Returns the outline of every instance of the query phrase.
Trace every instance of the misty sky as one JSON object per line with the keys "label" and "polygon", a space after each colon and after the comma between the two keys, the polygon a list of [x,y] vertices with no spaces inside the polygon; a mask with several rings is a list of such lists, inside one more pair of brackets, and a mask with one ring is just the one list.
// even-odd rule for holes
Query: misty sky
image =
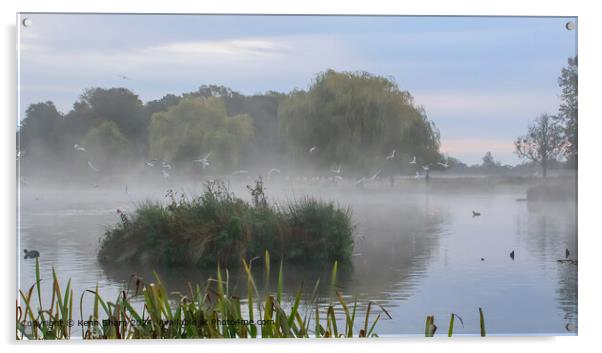
{"label": "misty sky", "polygon": [[514,164],[519,161],[513,152],[513,139],[525,131],[531,120],[542,112],[555,113],[559,104],[557,78],[568,57],[576,55],[576,32],[564,29],[568,18],[370,17],[145,15],[66,15],[37,14],[25,16],[32,20],[31,27],[20,26],[20,110],[22,119],[28,104],[51,100],[65,114],[86,87],[126,87],[138,94],[143,101],[156,99],[168,93],[178,94],[195,90],[204,83],[224,85],[245,94],[259,93],[269,90],[288,92],[294,88],[307,89],[315,74],[330,68],[337,70],[360,70],[393,78],[402,89],[410,91],[440,130],[443,152],[469,163],[478,163],[487,150],[504,163]]}

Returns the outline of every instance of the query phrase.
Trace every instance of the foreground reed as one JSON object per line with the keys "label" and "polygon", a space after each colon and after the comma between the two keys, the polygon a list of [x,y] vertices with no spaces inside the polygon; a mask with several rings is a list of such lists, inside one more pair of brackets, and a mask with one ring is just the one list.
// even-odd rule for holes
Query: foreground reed
{"label": "foreground reed", "polygon": [[[348,303],[336,287],[338,263],[334,263],[330,276],[328,305],[321,304],[318,297],[319,279],[314,285],[309,297],[304,297],[302,287],[297,291],[292,301],[285,304],[283,300],[283,266],[281,261],[278,273],[277,288],[275,295],[269,292],[269,280],[271,275],[270,256],[267,251],[264,256],[264,288],[261,294],[255,283],[252,268],[253,259],[249,261],[242,260],[247,282],[247,296],[245,304],[240,298],[229,293],[229,272],[218,267],[215,278],[210,278],[204,286],[188,284],[188,294],[170,294],[156,274],[153,282],[145,283],[141,278],[133,277],[126,289],[122,290],[115,301],[106,301],[97,289],[84,291],[79,298],[79,319],[74,322],[74,296],[70,279],[63,293],[54,268],[52,278],[52,300],[46,308],[42,303],[40,269],[37,257],[35,269],[36,281],[27,291],[20,290],[16,308],[16,339],[40,340],[71,339],[74,329],[80,331],[82,339],[137,339],[216,338],[294,338],[377,337],[375,329],[382,315],[392,318],[386,309],[374,302],[368,302],[364,317],[358,317],[358,302]],[[425,336],[433,337],[437,329],[434,322],[434,316],[427,316]],[[456,317],[463,325],[462,319],[452,313],[448,335],[452,337],[454,321]],[[92,296],[93,302],[90,308],[84,308],[84,296]],[[480,308],[481,336],[485,335],[483,314]],[[89,314],[84,316],[84,309],[88,309]],[[373,308],[380,309],[378,314]]]}
{"label": "foreground reed", "polygon": [[[70,280],[63,294],[56,273],[53,269],[52,299],[50,305],[44,309],[42,301],[39,263],[36,258],[36,283],[26,291],[20,291],[22,306],[17,301],[17,339],[70,339],[73,326],[81,326],[81,336],[85,339],[185,338],[232,338],[369,337],[376,336],[374,329],[381,316],[380,312],[373,319],[371,313],[374,302],[369,304],[360,331],[354,332],[358,302],[348,305],[336,288],[337,262],[333,265],[330,284],[331,302],[326,308],[319,305],[317,295],[319,279],[315,284],[308,300],[301,310],[302,288],[298,290],[289,309],[284,310],[282,301],[283,274],[282,261],[280,265],[276,295],[269,293],[268,288],[271,268],[269,253],[265,252],[264,271],[266,279],[266,288],[263,295],[260,294],[252,274],[252,261],[241,261],[247,276],[247,296],[246,304],[241,303],[241,298],[228,294],[228,271],[217,268],[216,278],[208,280],[204,287],[189,285],[189,291],[186,295],[170,296],[156,273],[153,283],[145,283],[139,278],[133,278],[128,288],[123,290],[113,303],[103,299],[98,290],[86,290],[79,298],[79,320],[74,322],[73,293]],[[83,304],[85,294],[93,296],[93,306],[90,315],[85,319]],[[340,327],[334,312],[341,308],[344,314],[344,325]],[[141,301],[144,306],[141,311],[134,307]],[[390,317],[385,309],[381,307],[383,313]]]}

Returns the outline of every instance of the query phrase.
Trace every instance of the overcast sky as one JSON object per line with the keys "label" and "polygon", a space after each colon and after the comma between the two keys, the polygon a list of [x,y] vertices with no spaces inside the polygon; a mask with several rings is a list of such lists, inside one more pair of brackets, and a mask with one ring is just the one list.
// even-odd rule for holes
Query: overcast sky
{"label": "overcast sky", "polygon": [[441,132],[442,151],[471,164],[479,162],[487,150],[504,163],[513,164],[519,162],[513,151],[513,141],[539,113],[556,113],[559,104],[557,78],[568,57],[576,55],[575,31],[565,30],[565,24],[571,18],[377,17],[143,15],[75,15],[33,14],[22,16],[32,19],[29,27],[20,26],[20,118],[30,103],[52,100],[63,113],[68,112],[83,90],[92,87],[126,87],[138,94],[143,101],[157,99],[168,93],[178,94],[195,90],[204,83],[224,85],[245,94],[259,93],[268,90],[288,92],[295,88],[306,89],[316,73],[331,68],[337,70],[360,70],[394,78],[402,90],[408,90],[424,108]]}

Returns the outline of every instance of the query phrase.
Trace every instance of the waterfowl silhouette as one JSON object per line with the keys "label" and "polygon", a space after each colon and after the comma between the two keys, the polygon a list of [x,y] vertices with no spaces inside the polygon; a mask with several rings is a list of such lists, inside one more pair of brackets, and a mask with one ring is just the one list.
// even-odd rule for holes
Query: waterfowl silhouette
{"label": "waterfowl silhouette", "polygon": [[25,253],[24,259],[32,258],[36,258],[40,255],[38,251],[34,250],[29,251],[26,249],[24,249],[24,253]]}
{"label": "waterfowl silhouette", "polygon": [[515,258],[515,254],[514,249],[510,254],[510,257],[513,261]]}

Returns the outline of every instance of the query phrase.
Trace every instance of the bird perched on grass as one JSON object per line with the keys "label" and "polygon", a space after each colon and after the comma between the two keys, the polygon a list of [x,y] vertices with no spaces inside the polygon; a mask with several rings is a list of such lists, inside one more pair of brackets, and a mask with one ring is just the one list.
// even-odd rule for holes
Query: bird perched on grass
{"label": "bird perched on grass", "polygon": [[24,259],[33,258],[38,258],[40,255],[38,251],[34,250],[29,251],[26,249],[24,249],[24,253],[25,253]]}

